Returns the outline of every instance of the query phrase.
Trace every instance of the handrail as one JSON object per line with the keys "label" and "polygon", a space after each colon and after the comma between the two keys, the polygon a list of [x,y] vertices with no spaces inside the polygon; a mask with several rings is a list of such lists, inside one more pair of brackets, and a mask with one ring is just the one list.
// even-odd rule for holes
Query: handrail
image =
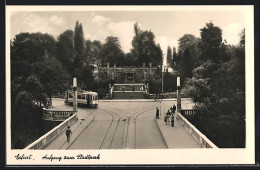
{"label": "handrail", "polygon": [[176,119],[178,119],[194,138],[199,142],[200,142],[201,146],[205,148],[219,148],[213,143],[203,134],[194,126],[184,117],[178,112],[177,111]]}
{"label": "handrail", "polygon": [[181,112],[182,115],[195,115],[195,110],[193,109],[182,109]]}
{"label": "handrail", "polygon": [[114,84],[111,89],[111,93],[110,91],[111,94],[111,98],[113,98]]}
{"label": "handrail", "polygon": [[64,128],[65,130],[67,126],[72,124],[73,123],[78,120],[78,118],[76,114],[73,115],[57,126],[44,135],[42,136],[38,139],[29,145],[25,148],[23,149],[41,149],[45,147],[47,145],[56,137],[63,132]]}
{"label": "handrail", "polygon": [[43,114],[42,119],[47,120],[58,121],[65,120],[65,118],[67,118],[74,114],[77,111],[65,110],[63,111],[59,110],[47,109],[43,108]]}

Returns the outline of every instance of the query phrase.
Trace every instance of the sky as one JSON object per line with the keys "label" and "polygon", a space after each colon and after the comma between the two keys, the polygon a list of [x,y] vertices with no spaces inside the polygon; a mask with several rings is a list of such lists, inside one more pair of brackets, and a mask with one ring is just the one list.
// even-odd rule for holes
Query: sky
{"label": "sky", "polygon": [[200,37],[200,29],[205,27],[206,23],[213,22],[214,25],[220,27],[222,30],[222,38],[226,40],[228,44],[236,45],[239,41],[239,35],[242,29],[245,28],[245,15],[243,11],[239,10],[228,10],[225,7],[225,10],[182,10],[151,10],[123,11],[113,10],[96,11],[92,10],[86,11],[34,11],[15,11],[11,12],[10,21],[10,38],[13,39],[18,34],[22,32],[38,32],[47,33],[54,36],[56,39],[60,34],[69,29],[74,30],[77,19],[83,25],[84,38],[90,40],[98,40],[104,43],[107,36],[114,36],[118,37],[123,51],[128,53],[132,47],[131,42],[134,35],[134,24],[136,21],[142,30],[151,30],[155,36],[155,42],[159,43],[164,54],[166,56],[168,46],[178,48],[178,39],[182,37],[185,34],[192,34],[197,37]]}

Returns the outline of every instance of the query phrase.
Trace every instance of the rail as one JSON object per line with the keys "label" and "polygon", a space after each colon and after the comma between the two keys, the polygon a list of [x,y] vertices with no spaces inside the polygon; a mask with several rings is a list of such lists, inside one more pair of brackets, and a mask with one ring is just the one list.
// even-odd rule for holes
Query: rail
{"label": "rail", "polygon": [[23,149],[42,149],[46,146],[54,139],[65,130],[67,126],[73,124],[76,120],[77,122],[78,118],[76,114],[73,115],[57,126],[53,129],[49,131],[49,132],[42,136],[38,139],[29,145],[25,148]]}
{"label": "rail", "polygon": [[176,120],[177,118],[189,132],[201,145],[204,148],[219,148],[214,144],[203,134],[194,126],[184,117],[178,112],[177,111]]}
{"label": "rail", "polygon": [[193,109],[182,109],[181,112],[181,114],[187,116],[191,116],[195,115],[195,110]]}
{"label": "rail", "polygon": [[109,97],[113,98],[114,84],[111,89],[110,95],[112,95]]}
{"label": "rail", "polygon": [[72,115],[73,115],[73,113],[77,112],[75,111],[61,111],[55,110],[45,109],[44,107],[43,112],[43,114],[42,119],[47,120],[56,121],[60,121],[64,120]]}

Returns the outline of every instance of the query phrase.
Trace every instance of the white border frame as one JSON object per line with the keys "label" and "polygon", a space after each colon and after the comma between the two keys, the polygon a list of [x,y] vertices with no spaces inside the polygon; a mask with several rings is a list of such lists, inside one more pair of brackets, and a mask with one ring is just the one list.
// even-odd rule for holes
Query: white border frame
{"label": "white border frame", "polygon": [[[129,164],[137,165],[174,164],[255,164],[255,130],[254,115],[255,111],[254,104],[254,10],[253,5],[225,5],[211,6],[207,5],[203,6],[125,6],[34,6],[7,6],[6,7],[6,104],[6,164],[9,165],[91,165],[95,164],[118,165]],[[10,79],[10,18],[11,12],[18,11],[100,11],[171,11],[173,10],[178,11],[193,10],[191,11],[212,10],[219,11],[226,10],[230,11],[235,10],[243,11],[245,15],[245,19],[246,27],[245,31],[246,39],[246,82],[246,148],[242,149],[158,149],[154,149],[122,150],[56,150],[17,150],[11,149],[11,122],[10,124],[11,118]],[[52,154],[56,156],[61,156],[65,155],[70,156],[75,156],[81,153],[86,155],[89,154],[94,155],[101,154],[101,160],[85,160],[55,161],[42,160],[43,156]],[[16,160],[14,156],[18,154],[33,155],[33,160]]]}

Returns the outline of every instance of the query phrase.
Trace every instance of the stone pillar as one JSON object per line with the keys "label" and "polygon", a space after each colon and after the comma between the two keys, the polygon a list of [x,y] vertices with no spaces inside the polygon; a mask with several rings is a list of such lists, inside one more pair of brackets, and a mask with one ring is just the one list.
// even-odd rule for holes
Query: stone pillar
{"label": "stone pillar", "polygon": [[114,80],[116,76],[116,64],[114,64],[113,76],[112,79]]}
{"label": "stone pillar", "polygon": [[180,77],[177,77],[177,111],[180,112],[181,110],[181,97],[180,82]]}
{"label": "stone pillar", "polygon": [[74,76],[73,81],[73,96],[74,94],[73,99],[74,99],[73,102],[73,111],[77,111],[77,80]]}
{"label": "stone pillar", "polygon": [[109,84],[109,97],[112,97],[111,84]]}
{"label": "stone pillar", "polygon": [[143,83],[146,79],[145,72],[145,63],[143,63]]}
{"label": "stone pillar", "polygon": [[149,72],[151,76],[152,63],[150,61],[149,65],[149,69],[150,67]]}
{"label": "stone pillar", "polygon": [[111,63],[107,63],[107,79],[108,79],[112,78],[110,77],[109,68],[109,64]]}

